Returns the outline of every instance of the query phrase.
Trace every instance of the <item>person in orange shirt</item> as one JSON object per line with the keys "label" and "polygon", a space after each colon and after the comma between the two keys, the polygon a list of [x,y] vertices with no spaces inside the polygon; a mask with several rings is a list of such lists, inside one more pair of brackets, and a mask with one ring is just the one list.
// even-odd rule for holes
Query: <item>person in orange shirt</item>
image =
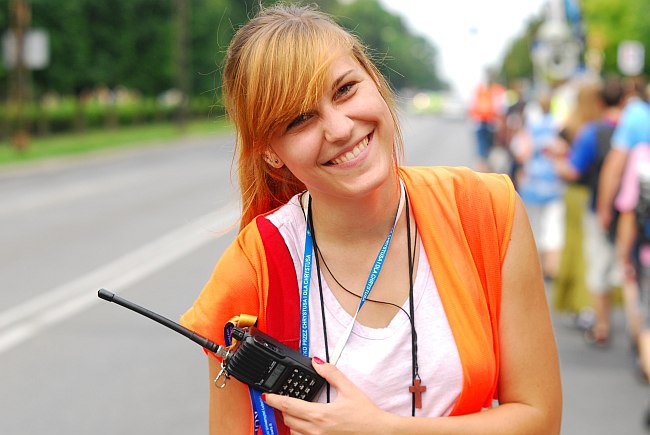
{"label": "person in orange shirt", "polygon": [[485,172],[489,170],[488,161],[488,157],[495,143],[496,134],[501,125],[505,104],[505,89],[492,78],[492,73],[487,71],[488,80],[479,84],[476,89],[470,105],[470,115],[476,124],[476,138],[478,158],[477,169]]}
{"label": "person in orange shirt", "polygon": [[224,98],[237,132],[237,165],[242,203],[241,231],[222,256],[199,297],[181,319],[182,324],[217,343],[225,345],[224,326],[234,315],[247,314],[257,319],[257,328],[312,358],[313,367],[329,383],[312,402],[274,394],[263,395],[232,378],[220,389],[211,384],[220,371],[220,361],[210,353],[210,433],[248,434],[253,433],[448,433],[539,434],[559,433],[562,407],[558,358],[535,245],[524,208],[507,175],[481,174],[465,168],[414,168],[401,166],[402,142],[394,98],[385,79],[369,59],[360,41],[313,7],[278,5],[266,8],[237,31],[229,47],[224,68]]}

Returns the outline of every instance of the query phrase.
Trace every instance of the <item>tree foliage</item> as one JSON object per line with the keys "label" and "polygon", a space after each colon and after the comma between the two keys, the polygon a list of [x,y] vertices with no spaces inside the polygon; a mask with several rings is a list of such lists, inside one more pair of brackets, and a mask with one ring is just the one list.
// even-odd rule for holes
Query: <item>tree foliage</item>
{"label": "tree foliage", "polygon": [[[78,94],[84,90],[103,86],[114,88],[119,86],[135,90],[144,95],[154,96],[178,85],[178,51],[175,0],[68,0],[57,2],[50,0],[28,0],[32,11],[31,27],[46,29],[49,35],[50,65],[41,71],[33,71],[31,75],[35,95],[51,90],[61,94]],[[395,87],[422,87],[435,89],[444,86],[437,75],[437,50],[425,39],[410,32],[399,17],[384,10],[377,0],[361,0],[341,2],[337,0],[322,0],[318,2],[323,10],[340,17],[340,23],[358,34],[379,60],[379,66]],[[189,57],[190,89],[194,95],[212,93],[220,88],[220,72],[226,48],[234,32],[258,7],[260,0],[186,0],[189,8],[189,42],[185,48]],[[9,0],[0,0],[0,34],[9,28]],[[0,97],[7,92],[8,71],[0,64]]]}
{"label": "tree foliage", "polygon": [[515,39],[508,48],[504,57],[501,67],[501,78],[506,83],[510,83],[515,80],[523,78],[533,78],[533,65],[530,54],[535,40],[535,35],[541,23],[541,19],[537,18],[528,22],[524,31],[524,34]]}
{"label": "tree foliage", "polygon": [[650,72],[650,28],[648,24],[650,20],[650,2],[646,0],[628,0],[624,1],[614,0],[582,0],[583,15],[587,32],[587,39],[593,47],[603,50],[604,56],[603,71],[607,73],[617,72],[617,53],[619,44],[626,40],[638,40],[644,45],[646,54],[644,73]]}
{"label": "tree foliage", "polygon": [[358,0],[350,3],[336,5],[331,11],[341,25],[347,28],[360,37],[370,50],[379,68],[395,88],[416,87],[428,89],[442,89],[447,85],[440,79],[437,68],[437,50],[431,43],[421,36],[412,34],[401,17],[383,9],[377,0]]}

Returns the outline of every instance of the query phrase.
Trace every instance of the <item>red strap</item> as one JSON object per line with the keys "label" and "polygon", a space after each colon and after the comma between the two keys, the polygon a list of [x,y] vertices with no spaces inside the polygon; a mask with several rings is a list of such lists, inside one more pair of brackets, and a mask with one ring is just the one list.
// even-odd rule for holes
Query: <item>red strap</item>
{"label": "red strap", "polygon": [[267,327],[267,333],[287,345],[297,350],[299,345],[300,328],[299,303],[299,289],[293,261],[283,238],[276,226],[264,217],[260,216],[255,220],[263,242],[268,268],[268,274],[269,284],[266,313]]}
{"label": "red strap", "polygon": [[[267,334],[298,351],[299,345],[300,328],[299,293],[298,284],[293,261],[285,242],[277,227],[264,217],[260,216],[255,220],[263,243],[268,269],[268,278],[269,282],[266,312]],[[279,434],[288,434],[289,430],[284,423],[281,413],[276,411],[275,415]]]}

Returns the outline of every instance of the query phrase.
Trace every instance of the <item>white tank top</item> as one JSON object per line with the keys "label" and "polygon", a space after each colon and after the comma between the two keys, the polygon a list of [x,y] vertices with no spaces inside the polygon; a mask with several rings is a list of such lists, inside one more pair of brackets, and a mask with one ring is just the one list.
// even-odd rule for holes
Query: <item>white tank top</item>
{"label": "white tank top", "polygon": [[[336,366],[381,409],[397,415],[411,416],[412,396],[409,391],[412,375],[411,330],[408,317],[400,310],[386,328],[372,328],[356,323]],[[455,342],[435,284],[426,253],[419,243],[420,254],[414,286],[415,327],[417,335],[419,375],[426,390],[422,395],[422,409],[416,409],[416,416],[436,417],[449,415],[461,393],[463,378],[462,367]],[[297,277],[301,277],[306,226],[305,217],[297,197],[293,197],[290,202],[267,217],[279,230],[293,259]],[[329,348],[331,352],[353,318],[340,305],[321,274]],[[318,356],[325,361],[325,352],[318,281],[313,275],[310,286],[309,309],[310,356]],[[326,402],[325,388],[316,401]],[[336,392],[332,387],[330,398],[332,402],[336,397]],[[409,313],[408,299],[402,308]]]}

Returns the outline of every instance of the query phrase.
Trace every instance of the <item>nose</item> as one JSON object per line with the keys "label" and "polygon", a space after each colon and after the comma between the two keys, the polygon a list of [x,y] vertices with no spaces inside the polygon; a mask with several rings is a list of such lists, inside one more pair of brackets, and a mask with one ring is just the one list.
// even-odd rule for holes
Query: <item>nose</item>
{"label": "nose", "polygon": [[348,141],[350,139],[353,128],[354,122],[344,111],[337,107],[331,107],[321,112],[321,121],[325,140],[331,143],[344,142]]}

